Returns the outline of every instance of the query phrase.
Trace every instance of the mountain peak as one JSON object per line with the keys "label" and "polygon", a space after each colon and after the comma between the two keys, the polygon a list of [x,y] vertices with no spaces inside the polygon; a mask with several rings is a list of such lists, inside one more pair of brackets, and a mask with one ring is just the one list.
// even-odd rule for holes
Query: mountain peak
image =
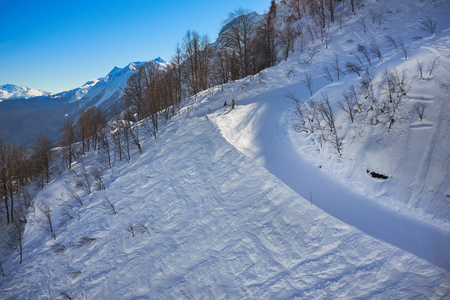
{"label": "mountain peak", "polygon": [[23,98],[27,99],[29,98],[49,95],[52,93],[44,91],[43,91],[30,88],[22,86],[18,86],[13,84],[7,84],[3,85],[0,85],[0,101],[3,100],[9,100]]}
{"label": "mountain peak", "polygon": [[152,61],[164,64],[168,63],[168,62],[159,56],[159,57],[156,58]]}

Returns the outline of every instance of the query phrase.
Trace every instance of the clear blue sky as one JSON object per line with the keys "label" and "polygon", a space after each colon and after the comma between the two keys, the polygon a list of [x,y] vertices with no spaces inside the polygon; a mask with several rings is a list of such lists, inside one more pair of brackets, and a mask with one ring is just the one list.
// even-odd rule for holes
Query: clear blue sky
{"label": "clear blue sky", "polygon": [[147,61],[160,56],[169,61],[173,55],[176,43],[181,41],[187,30],[195,30],[201,34],[207,34],[211,41],[215,40],[222,23],[227,18],[228,13],[240,7],[261,13],[268,11],[270,0],[162,0],[158,1],[146,0],[0,0],[0,85],[9,83],[52,92],[59,92],[79,87],[89,80],[105,76],[114,66],[123,67],[134,61]]}

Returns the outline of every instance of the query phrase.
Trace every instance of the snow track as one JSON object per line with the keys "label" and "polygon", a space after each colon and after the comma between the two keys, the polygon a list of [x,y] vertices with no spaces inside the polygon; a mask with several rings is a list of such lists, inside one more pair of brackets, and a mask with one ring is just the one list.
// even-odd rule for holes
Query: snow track
{"label": "snow track", "polygon": [[226,139],[240,151],[255,160],[305,199],[310,200],[311,195],[313,204],[339,219],[378,239],[382,240],[414,254],[442,268],[450,270],[450,232],[441,229],[436,226],[412,218],[399,212],[395,212],[351,191],[331,178],[323,171],[302,158],[292,144],[287,130],[280,121],[284,112],[289,109],[292,103],[282,98],[285,88],[249,98],[244,101],[245,105],[227,115],[210,116],[217,125]]}
{"label": "snow track", "polygon": [[[19,266],[17,252],[10,259],[1,261],[6,277],[0,277],[0,299],[60,299],[69,296],[73,299],[402,299],[450,299],[450,269],[449,158],[448,151],[450,122],[448,114],[449,38],[443,34],[419,40],[403,34],[405,24],[410,28],[429,12],[441,26],[447,26],[450,1],[425,1],[406,3],[386,0],[369,0],[340,30],[337,25],[332,29],[329,49],[321,49],[312,59],[298,51],[286,61],[261,73],[202,92],[184,103],[179,114],[163,124],[156,140],[142,127],[140,133],[143,155],[133,148],[131,162],[119,161],[116,153],[112,168],[103,167],[102,173],[105,190],[92,189],[91,193],[75,188],[75,176],[68,171],[56,179],[37,195],[25,229],[23,264]],[[385,58],[376,64],[374,76],[378,78],[384,69],[409,70],[409,78],[416,76],[410,98],[413,103],[427,102],[430,106],[422,123],[418,118],[396,123],[388,135],[383,126],[350,125],[348,119],[336,114],[344,145],[343,159],[324,147],[317,154],[308,139],[292,131],[292,102],[284,96],[290,91],[302,101],[311,97],[302,81],[306,71],[313,77],[315,93],[327,92],[333,104],[351,84],[357,85],[359,79],[351,74],[330,84],[324,77],[322,67],[328,66],[334,53],[339,53],[342,64],[350,59],[360,41],[367,46],[373,40],[379,42]],[[51,203],[57,240],[52,238],[39,220],[39,205],[44,201]],[[415,71],[416,58],[427,65],[437,56],[442,66],[431,78],[420,80]],[[399,53],[383,44],[387,32],[402,38],[408,47],[411,59],[405,61]],[[367,24],[370,29],[364,36],[357,20],[364,16],[369,20],[369,10],[376,12],[385,11],[382,26]],[[100,153],[92,151],[83,156],[84,166],[99,164]],[[384,181],[367,176],[366,169],[386,171],[390,178]],[[237,101],[235,109],[224,111],[223,102]],[[105,197],[116,207],[117,215],[105,208]],[[81,198],[82,206],[73,201],[73,190]],[[72,167],[80,173],[82,163],[78,161]],[[415,11],[414,19],[404,8]]]}

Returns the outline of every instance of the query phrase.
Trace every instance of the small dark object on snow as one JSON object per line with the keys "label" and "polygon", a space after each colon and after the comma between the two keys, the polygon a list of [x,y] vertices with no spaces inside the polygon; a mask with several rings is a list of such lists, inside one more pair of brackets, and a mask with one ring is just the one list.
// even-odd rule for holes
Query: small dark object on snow
{"label": "small dark object on snow", "polygon": [[368,170],[366,170],[368,174],[369,173],[373,178],[388,179],[388,176],[378,173],[377,173],[373,171],[372,172]]}

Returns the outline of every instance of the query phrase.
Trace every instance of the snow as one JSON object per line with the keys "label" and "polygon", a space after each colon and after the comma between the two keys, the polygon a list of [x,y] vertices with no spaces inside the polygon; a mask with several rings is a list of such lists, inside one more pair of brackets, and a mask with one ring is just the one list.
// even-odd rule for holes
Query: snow
{"label": "snow", "polygon": [[[122,68],[116,66],[104,77],[88,81],[82,86],[73,90],[61,93],[55,96],[57,98],[69,96],[68,102],[73,102],[82,101],[89,106],[99,106],[111,99],[116,102],[124,95],[123,91],[126,85],[128,78],[145,62],[133,62]],[[152,61],[156,62],[164,69],[170,64],[162,58],[159,57]]]}
{"label": "snow", "polygon": [[4,100],[12,100],[22,98],[26,99],[30,98],[50,95],[50,93],[48,92],[43,91],[30,88],[21,86],[17,86],[12,84],[8,84],[4,85],[0,85],[0,102]]}
{"label": "snow", "polygon": [[[58,298],[62,291],[75,298],[256,298],[325,297],[330,294],[338,298],[359,297],[373,297],[378,298],[420,295],[426,298],[441,297],[448,294],[449,273],[407,252],[378,240],[334,218],[300,196],[282,181],[252,159],[243,154],[223,138],[220,132],[198,108],[196,112],[199,116],[181,119],[167,124],[157,141],[145,140],[143,156],[135,153],[131,164],[119,163],[111,170],[105,170],[103,177],[108,190],[82,196],[84,205],[73,210],[74,218],[57,227],[56,241],[31,217],[25,235],[24,263],[17,274],[10,278],[10,263],[6,268],[8,277],[3,282],[0,297],[20,296],[20,298]],[[53,201],[54,216],[60,216],[61,201],[55,198],[69,199],[67,188],[73,186],[73,177],[67,173],[41,192],[35,201],[36,208],[43,201]],[[114,204],[118,215],[111,215],[102,207],[102,199],[106,195]],[[149,230],[132,236],[126,229],[130,224],[137,228],[141,223]],[[62,253],[56,254],[50,249],[56,242],[68,248]],[[208,105],[217,107],[210,117],[223,115],[222,109],[216,101]],[[79,246],[83,237],[96,239],[85,246]],[[92,152],[85,160],[86,165],[95,156]],[[241,103],[229,116],[243,108]],[[54,223],[62,224],[58,218]]]}
{"label": "snow", "polygon": [[[93,189],[91,194],[76,190],[84,205],[77,204],[70,195],[75,188],[73,172],[66,172],[41,191],[34,200],[35,212],[30,212],[25,232],[24,261],[19,267],[17,254],[2,264],[7,278],[0,278],[0,298],[62,298],[64,293],[75,299],[144,299],[216,299],[369,298],[373,299],[400,298],[443,299],[450,297],[450,205],[446,195],[450,195],[449,120],[448,84],[450,61],[448,21],[444,12],[450,11],[448,2],[438,2],[434,8],[420,2],[409,5],[406,11],[387,14],[382,29],[369,25],[368,37],[361,32],[356,17],[349,19],[345,30],[334,26],[331,36],[340,36],[327,50],[322,48],[309,64],[304,63],[309,54],[298,53],[279,65],[247,78],[202,92],[191,101],[186,101],[179,114],[163,125],[156,141],[141,130],[143,155],[134,149],[130,163],[115,161],[112,169],[104,169],[102,175],[106,190]],[[303,100],[310,95],[302,81],[303,72],[308,71],[313,77],[316,98],[326,91],[335,107],[342,91],[359,82],[355,74],[347,74],[343,80],[330,83],[323,78],[322,68],[335,52],[343,53],[356,47],[351,38],[367,44],[373,39],[382,40],[387,30],[402,37],[410,49],[409,60],[383,44],[384,60],[374,62],[375,81],[379,83],[383,70],[393,68],[406,73],[411,81],[411,89],[402,113],[408,114],[415,103],[422,100],[431,103],[422,122],[413,112],[409,118],[395,124],[389,132],[385,126],[352,125],[346,117],[336,109],[337,129],[343,141],[343,156],[339,156],[328,145],[320,149],[307,137],[292,130],[296,121],[291,102],[285,95],[290,91]],[[414,40],[416,21],[410,19],[411,13],[420,17],[431,13],[436,17],[440,29],[434,36]],[[39,207],[44,200],[51,204],[56,233],[55,241],[41,224]],[[424,61],[426,66],[437,56],[441,65],[430,78],[420,79],[415,68],[415,60]],[[72,166],[77,173],[98,160],[99,154],[92,151]],[[387,7],[388,1],[369,1],[358,14],[369,14],[369,8]],[[375,179],[366,174],[368,169],[389,174],[388,180]],[[115,207],[117,214],[112,216],[104,206],[106,196]],[[235,109],[224,109],[223,101],[237,100]],[[65,249],[58,253],[52,249],[57,244]],[[134,239],[128,230],[131,225],[135,231]],[[73,218],[64,217],[64,210]]]}

